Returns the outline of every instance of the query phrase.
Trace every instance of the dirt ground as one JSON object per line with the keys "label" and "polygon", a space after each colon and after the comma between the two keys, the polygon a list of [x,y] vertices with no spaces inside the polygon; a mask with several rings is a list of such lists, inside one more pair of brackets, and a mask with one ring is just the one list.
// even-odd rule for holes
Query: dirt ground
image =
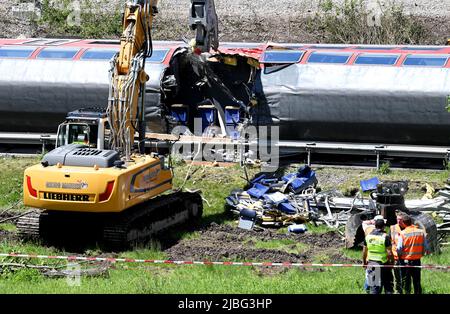
{"label": "dirt ground", "polygon": [[[183,240],[164,251],[173,260],[198,260],[207,259],[212,261],[233,260],[261,261],[282,262],[312,262],[325,254],[329,257],[329,262],[335,262],[352,263],[357,261],[348,258],[342,254],[341,250],[344,245],[344,240],[342,236],[335,232],[329,232],[321,234],[315,233],[293,234],[280,234],[274,229],[265,229],[261,231],[249,230],[242,229],[229,225],[220,225],[213,223],[200,232],[199,238]],[[276,240],[294,240],[293,244],[287,248],[295,250],[296,244],[301,242],[306,248],[297,253],[279,249],[257,248],[254,245],[256,241],[266,242]]]}
{"label": "dirt ground", "polygon": [[[228,224],[220,225],[213,222],[199,231],[198,237],[165,243],[161,243],[162,250],[172,260],[203,260],[218,261],[229,260],[252,261],[291,262],[315,262],[319,257],[327,256],[327,262],[346,263],[358,262],[343,255],[341,250],[344,246],[344,240],[341,235],[333,231],[322,233],[313,233],[295,234],[291,233],[285,234],[279,233],[277,229],[265,229],[260,231],[252,230],[244,230]],[[21,240],[15,231],[0,230],[0,242],[5,241],[12,244]],[[278,248],[259,248],[255,246],[256,242],[265,243],[272,241],[284,241],[288,240],[288,244]],[[102,256],[115,257],[116,253],[98,252]],[[301,244],[302,250],[296,250],[297,244]]]}

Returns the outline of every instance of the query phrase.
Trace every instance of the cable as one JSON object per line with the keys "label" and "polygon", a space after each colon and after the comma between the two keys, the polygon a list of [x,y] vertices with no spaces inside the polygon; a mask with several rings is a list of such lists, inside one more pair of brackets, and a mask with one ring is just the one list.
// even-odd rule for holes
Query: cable
{"label": "cable", "polygon": [[179,189],[181,191],[187,182],[188,178],[190,174],[191,169],[194,163],[194,162],[200,153],[202,148],[202,147],[201,143],[198,144],[199,148],[197,153],[194,157],[189,167],[187,172],[183,183]]}

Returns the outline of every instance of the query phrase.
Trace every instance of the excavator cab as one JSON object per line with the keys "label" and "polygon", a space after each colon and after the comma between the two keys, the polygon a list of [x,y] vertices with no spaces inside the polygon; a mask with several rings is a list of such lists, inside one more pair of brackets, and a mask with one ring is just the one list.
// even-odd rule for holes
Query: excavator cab
{"label": "excavator cab", "polygon": [[66,121],[59,125],[57,135],[56,147],[59,147],[71,144],[79,144],[87,146],[91,148],[106,149],[109,147],[109,138],[110,130],[105,111],[101,109],[81,109],[76,111],[70,112],[66,118]]}

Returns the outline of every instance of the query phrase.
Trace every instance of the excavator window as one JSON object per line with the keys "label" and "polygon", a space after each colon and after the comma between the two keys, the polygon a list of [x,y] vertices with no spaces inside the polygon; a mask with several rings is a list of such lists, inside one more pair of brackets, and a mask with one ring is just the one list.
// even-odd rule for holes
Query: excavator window
{"label": "excavator window", "polygon": [[89,126],[86,124],[70,124],[69,129],[69,144],[73,143],[78,144],[90,145],[89,144]]}
{"label": "excavator window", "polygon": [[67,123],[67,122],[60,125],[58,129],[57,140],[57,147],[63,146],[69,144],[79,144],[86,145],[92,148],[97,148],[98,125],[94,124],[80,123]]}
{"label": "excavator window", "polygon": [[57,147],[63,146],[66,145],[67,131],[67,124],[63,123],[58,127],[57,138]]}
{"label": "excavator window", "polygon": [[98,127],[97,125],[79,124],[69,124],[68,140],[68,144],[72,143],[86,145],[93,148],[97,148],[97,139]]}

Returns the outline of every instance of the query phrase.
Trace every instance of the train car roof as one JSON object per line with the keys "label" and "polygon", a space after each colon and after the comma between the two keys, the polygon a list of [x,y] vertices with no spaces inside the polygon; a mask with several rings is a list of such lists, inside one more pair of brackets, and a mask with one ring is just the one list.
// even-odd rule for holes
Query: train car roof
{"label": "train car roof", "polygon": [[[449,68],[450,46],[382,45],[332,44],[259,43],[224,42],[220,44],[219,51],[225,54],[235,54],[256,59],[265,64],[289,64],[293,63],[310,64],[361,65],[384,66],[419,66]],[[72,60],[110,60],[112,51],[119,49],[120,40],[108,39],[69,39],[47,38],[31,38],[29,39],[0,39],[0,58],[41,59],[50,58]],[[187,47],[187,44],[181,41],[154,41],[153,46],[156,52],[154,58],[151,62],[167,64],[175,50],[182,47]],[[15,55],[11,52],[2,54],[2,50],[14,51],[14,47],[21,51]],[[66,53],[47,53],[53,51],[60,52],[65,50]]]}

